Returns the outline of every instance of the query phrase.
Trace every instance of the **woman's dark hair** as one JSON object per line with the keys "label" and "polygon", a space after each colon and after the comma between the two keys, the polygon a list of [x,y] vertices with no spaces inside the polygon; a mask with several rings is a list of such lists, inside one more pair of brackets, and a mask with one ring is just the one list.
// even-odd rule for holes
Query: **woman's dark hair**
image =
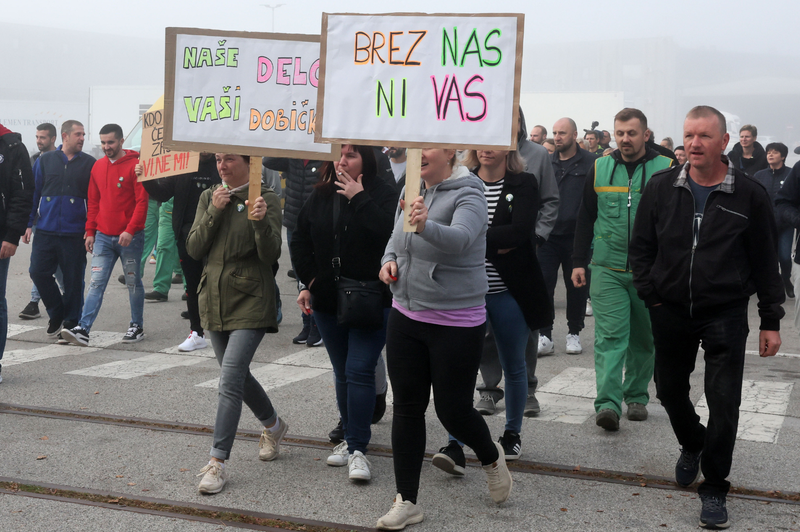
{"label": "woman's dark hair", "polygon": [[[362,183],[366,183],[377,175],[377,161],[373,147],[368,146],[350,145],[353,150],[360,154],[362,161]],[[326,162],[322,168],[320,180],[314,187],[322,193],[326,195],[333,194],[338,188],[336,185],[336,171],[333,162]],[[354,179],[358,176],[352,176]]]}

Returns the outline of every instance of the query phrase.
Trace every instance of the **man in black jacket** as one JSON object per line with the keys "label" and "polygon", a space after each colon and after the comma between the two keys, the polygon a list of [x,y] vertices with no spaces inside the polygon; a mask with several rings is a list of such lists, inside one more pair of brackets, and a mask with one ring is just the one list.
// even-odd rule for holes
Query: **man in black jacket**
{"label": "man in black jacket", "polygon": [[[776,216],[780,223],[791,230],[800,228],[800,162],[797,162],[791,170],[776,195],[775,202]],[[800,281],[800,253],[796,253],[794,259],[791,272],[791,282],[793,286],[797,286]],[[800,298],[795,298],[795,328],[800,330]],[[800,229],[796,233],[799,240],[800,238]]]}
{"label": "man in black jacket", "polygon": [[[20,134],[11,132],[0,123],[0,191],[2,198],[0,205],[0,238],[3,242],[0,246],[0,362],[2,359],[7,338],[8,318],[6,296],[6,286],[10,259],[16,252],[21,235],[25,233],[32,206],[34,181],[28,151],[22,142]],[[0,372],[0,383],[3,376]]]}
{"label": "man in black jacket", "polygon": [[[785,291],[777,268],[776,229],[770,199],[764,188],[740,171],[722,153],[729,140],[724,115],[712,107],[698,106],[688,112],[684,125],[685,146],[689,157],[688,165],[670,168],[654,175],[642,196],[629,249],[634,286],[649,309],[655,346],[655,379],[658,397],[666,410],[682,451],[675,470],[677,484],[687,488],[699,478],[701,468],[705,479],[698,489],[702,504],[700,527],[726,529],[729,525],[725,503],[730,484],[726,479],[730,471],[738,421],[748,327],[748,297],[757,292],[760,318],[759,352],[762,357],[775,355],[781,343],[779,331]],[[703,427],[689,396],[691,376],[701,341],[704,349],[705,370],[705,392],[709,407],[709,425]]]}
{"label": "man in black jacket", "polygon": [[748,124],[741,127],[739,132],[740,140],[731,150],[727,156],[735,168],[753,177],[756,172],[768,168],[765,149],[757,141],[757,128],[753,125]]}

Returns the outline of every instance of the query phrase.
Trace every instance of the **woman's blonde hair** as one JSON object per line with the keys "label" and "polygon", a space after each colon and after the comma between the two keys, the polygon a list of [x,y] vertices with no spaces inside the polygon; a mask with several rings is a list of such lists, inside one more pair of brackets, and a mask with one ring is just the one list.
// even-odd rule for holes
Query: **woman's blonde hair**
{"label": "woman's blonde hair", "polygon": [[[507,151],[506,160],[506,168],[509,173],[514,174],[518,174],[525,171],[526,165],[518,150],[514,150],[510,151]],[[473,170],[480,165],[476,150],[469,150],[464,153],[461,163],[462,164],[471,170]]]}

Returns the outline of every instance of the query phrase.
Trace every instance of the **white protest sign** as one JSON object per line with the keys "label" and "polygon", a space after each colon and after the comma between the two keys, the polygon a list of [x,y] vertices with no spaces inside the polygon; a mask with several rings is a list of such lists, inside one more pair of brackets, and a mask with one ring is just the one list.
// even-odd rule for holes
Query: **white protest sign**
{"label": "white protest sign", "polygon": [[412,14],[365,15],[359,14],[323,14],[318,119],[316,134],[320,141],[389,146],[515,149],[521,76],[524,14],[442,14],[436,15]]}
{"label": "white protest sign", "polygon": [[319,74],[319,36],[237,32],[188,28],[166,28],[165,124],[164,146],[171,149],[195,151],[230,152],[246,155],[284,156],[325,160],[338,159],[339,147],[314,142],[317,93]]}

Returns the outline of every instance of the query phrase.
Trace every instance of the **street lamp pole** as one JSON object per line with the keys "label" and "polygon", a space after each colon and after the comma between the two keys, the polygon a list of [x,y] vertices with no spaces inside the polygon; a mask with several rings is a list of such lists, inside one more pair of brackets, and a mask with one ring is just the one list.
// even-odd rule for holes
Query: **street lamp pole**
{"label": "street lamp pole", "polygon": [[262,6],[267,8],[271,10],[271,17],[272,28],[271,30],[273,34],[275,31],[275,9],[276,9],[285,5],[287,4],[275,4],[273,5],[261,4]]}

